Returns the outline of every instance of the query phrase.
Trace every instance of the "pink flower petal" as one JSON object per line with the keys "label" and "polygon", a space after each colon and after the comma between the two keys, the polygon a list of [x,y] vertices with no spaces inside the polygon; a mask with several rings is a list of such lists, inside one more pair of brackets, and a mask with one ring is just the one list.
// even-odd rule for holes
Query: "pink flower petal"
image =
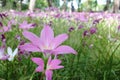
{"label": "pink flower petal", "polygon": [[37,72],[42,72],[44,70],[43,67],[39,66],[34,70]]}
{"label": "pink flower petal", "polygon": [[30,43],[26,43],[26,44],[20,46],[20,49],[23,50],[35,52],[41,52],[41,50],[36,46]]}
{"label": "pink flower petal", "polygon": [[3,30],[0,30],[0,32],[3,32]]}
{"label": "pink flower petal", "polygon": [[45,73],[46,76],[46,80],[52,80],[52,78],[53,72],[50,70],[46,70]]}
{"label": "pink flower petal", "polygon": [[3,55],[1,59],[0,57],[0,60],[6,60],[10,57],[7,55]]}
{"label": "pink flower petal", "polygon": [[44,69],[44,61],[40,58],[32,58],[32,61],[38,65],[40,65],[36,68],[36,72],[42,72]]}
{"label": "pink flower petal", "polygon": [[67,54],[71,53],[76,54],[77,53],[74,49],[69,46],[63,45],[64,46],[60,46],[53,51],[55,54]]}
{"label": "pink flower petal", "polygon": [[49,66],[51,62],[51,56],[50,56],[47,63],[47,66]]}
{"label": "pink flower petal", "polygon": [[53,59],[55,60],[52,60],[49,66],[50,66],[50,70],[58,69],[63,68],[64,68],[64,66],[60,66],[61,62],[61,60],[57,59]]}
{"label": "pink flower petal", "polygon": [[51,30],[51,26],[50,28],[47,24],[46,27],[45,25],[41,32],[41,37],[40,38],[44,43],[46,46],[49,46],[50,42],[54,39],[54,34],[52,28]]}
{"label": "pink flower petal", "polygon": [[8,32],[9,31],[9,27],[4,26],[3,28],[4,32]]}
{"label": "pink flower petal", "polygon": [[34,28],[32,25],[34,24],[30,23],[29,25],[27,21],[23,21],[23,23],[19,24],[19,28],[23,29],[27,29]]}
{"label": "pink flower petal", "polygon": [[38,65],[44,65],[44,61],[40,58],[35,57],[31,59],[32,61]]}
{"label": "pink flower petal", "polygon": [[53,59],[50,64],[51,65],[57,65],[61,64],[61,60],[57,59]]}
{"label": "pink flower petal", "polygon": [[34,34],[28,31],[24,31],[23,33],[24,37],[31,41],[32,43],[38,46],[40,45],[40,38],[38,37]]}
{"label": "pink flower petal", "polygon": [[53,47],[54,45],[54,49],[55,48],[61,44],[67,39],[68,39],[68,35],[66,34],[60,34],[62,35],[57,35],[59,36],[55,37],[51,44]]}

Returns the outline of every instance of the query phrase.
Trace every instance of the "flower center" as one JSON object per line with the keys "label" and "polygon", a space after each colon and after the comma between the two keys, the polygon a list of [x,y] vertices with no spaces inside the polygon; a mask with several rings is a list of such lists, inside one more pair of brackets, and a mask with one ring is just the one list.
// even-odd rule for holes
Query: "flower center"
{"label": "flower center", "polygon": [[43,49],[46,50],[52,50],[54,48],[51,46],[44,46]]}

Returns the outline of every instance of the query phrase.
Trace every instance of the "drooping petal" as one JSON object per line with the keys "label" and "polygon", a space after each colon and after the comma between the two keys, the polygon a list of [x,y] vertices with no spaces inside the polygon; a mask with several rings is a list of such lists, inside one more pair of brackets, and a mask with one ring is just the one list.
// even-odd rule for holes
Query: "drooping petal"
{"label": "drooping petal", "polygon": [[38,65],[44,66],[44,61],[40,58],[35,57],[31,59],[32,61]]}
{"label": "drooping petal", "polygon": [[45,71],[46,79],[47,80],[52,80],[53,71],[49,70],[47,70]]}
{"label": "drooping petal", "polygon": [[63,45],[64,46],[60,46],[53,51],[55,55],[56,54],[67,54],[71,53],[76,54],[77,53],[74,49],[69,46]]}
{"label": "drooping petal", "polygon": [[61,60],[57,59],[53,59],[55,60],[52,60],[49,66],[51,67],[49,69],[51,70],[63,68],[65,67],[60,65],[61,64]]}
{"label": "drooping petal", "polygon": [[54,34],[53,31],[50,26],[46,25],[46,27],[45,25],[43,29],[42,29],[40,38],[44,43],[45,47],[46,45],[47,47],[54,38]]}
{"label": "drooping petal", "polygon": [[59,35],[56,37],[54,39],[51,43],[51,45],[55,48],[61,44],[67,39],[68,39],[68,35],[66,34],[63,34]]}
{"label": "drooping petal", "polygon": [[44,70],[42,66],[38,66],[35,70],[37,72],[42,72]]}
{"label": "drooping petal", "polygon": [[40,45],[40,38],[31,32],[28,31],[24,31],[23,33],[24,37],[31,41],[32,43],[38,46]]}
{"label": "drooping petal", "polygon": [[36,72],[40,72],[44,70],[44,61],[40,58],[32,58],[31,60],[39,66],[36,68]]}
{"label": "drooping petal", "polygon": [[10,56],[13,55],[12,52],[12,50],[9,46],[7,49],[7,52]]}
{"label": "drooping petal", "polygon": [[23,45],[20,45],[20,49],[23,50],[35,52],[41,52],[41,50],[36,46],[31,43],[27,43]]}

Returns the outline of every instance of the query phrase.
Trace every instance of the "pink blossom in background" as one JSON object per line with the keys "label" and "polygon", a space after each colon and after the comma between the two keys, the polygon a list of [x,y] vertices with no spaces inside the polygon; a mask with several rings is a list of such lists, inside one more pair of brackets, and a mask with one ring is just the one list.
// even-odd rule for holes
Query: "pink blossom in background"
{"label": "pink blossom in background", "polygon": [[29,24],[27,21],[22,21],[24,22],[19,24],[19,28],[27,30],[31,28],[34,28],[36,26],[32,23]]}
{"label": "pink blossom in background", "polygon": [[0,30],[0,32],[4,32],[2,33],[9,32],[11,29],[11,24],[8,22],[7,26],[3,26]]}
{"label": "pink blossom in background", "polygon": [[4,49],[6,48],[2,46],[1,48],[0,46],[0,60],[5,60],[9,58],[10,57],[6,54],[5,53]]}

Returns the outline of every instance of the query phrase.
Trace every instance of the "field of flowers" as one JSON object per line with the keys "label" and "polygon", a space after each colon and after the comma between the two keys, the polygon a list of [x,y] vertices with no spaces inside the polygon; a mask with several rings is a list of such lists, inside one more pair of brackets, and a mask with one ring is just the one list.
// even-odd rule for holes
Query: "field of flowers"
{"label": "field of flowers", "polygon": [[46,9],[43,11],[38,10],[32,13],[28,11],[22,12],[20,12],[12,10],[8,11],[0,12],[0,40],[1,38],[0,45],[0,80],[120,80],[120,22],[119,24],[120,18],[120,14],[107,13],[103,12],[80,12],[82,13],[74,12],[73,13],[60,11],[58,9],[52,8],[50,9]]}

